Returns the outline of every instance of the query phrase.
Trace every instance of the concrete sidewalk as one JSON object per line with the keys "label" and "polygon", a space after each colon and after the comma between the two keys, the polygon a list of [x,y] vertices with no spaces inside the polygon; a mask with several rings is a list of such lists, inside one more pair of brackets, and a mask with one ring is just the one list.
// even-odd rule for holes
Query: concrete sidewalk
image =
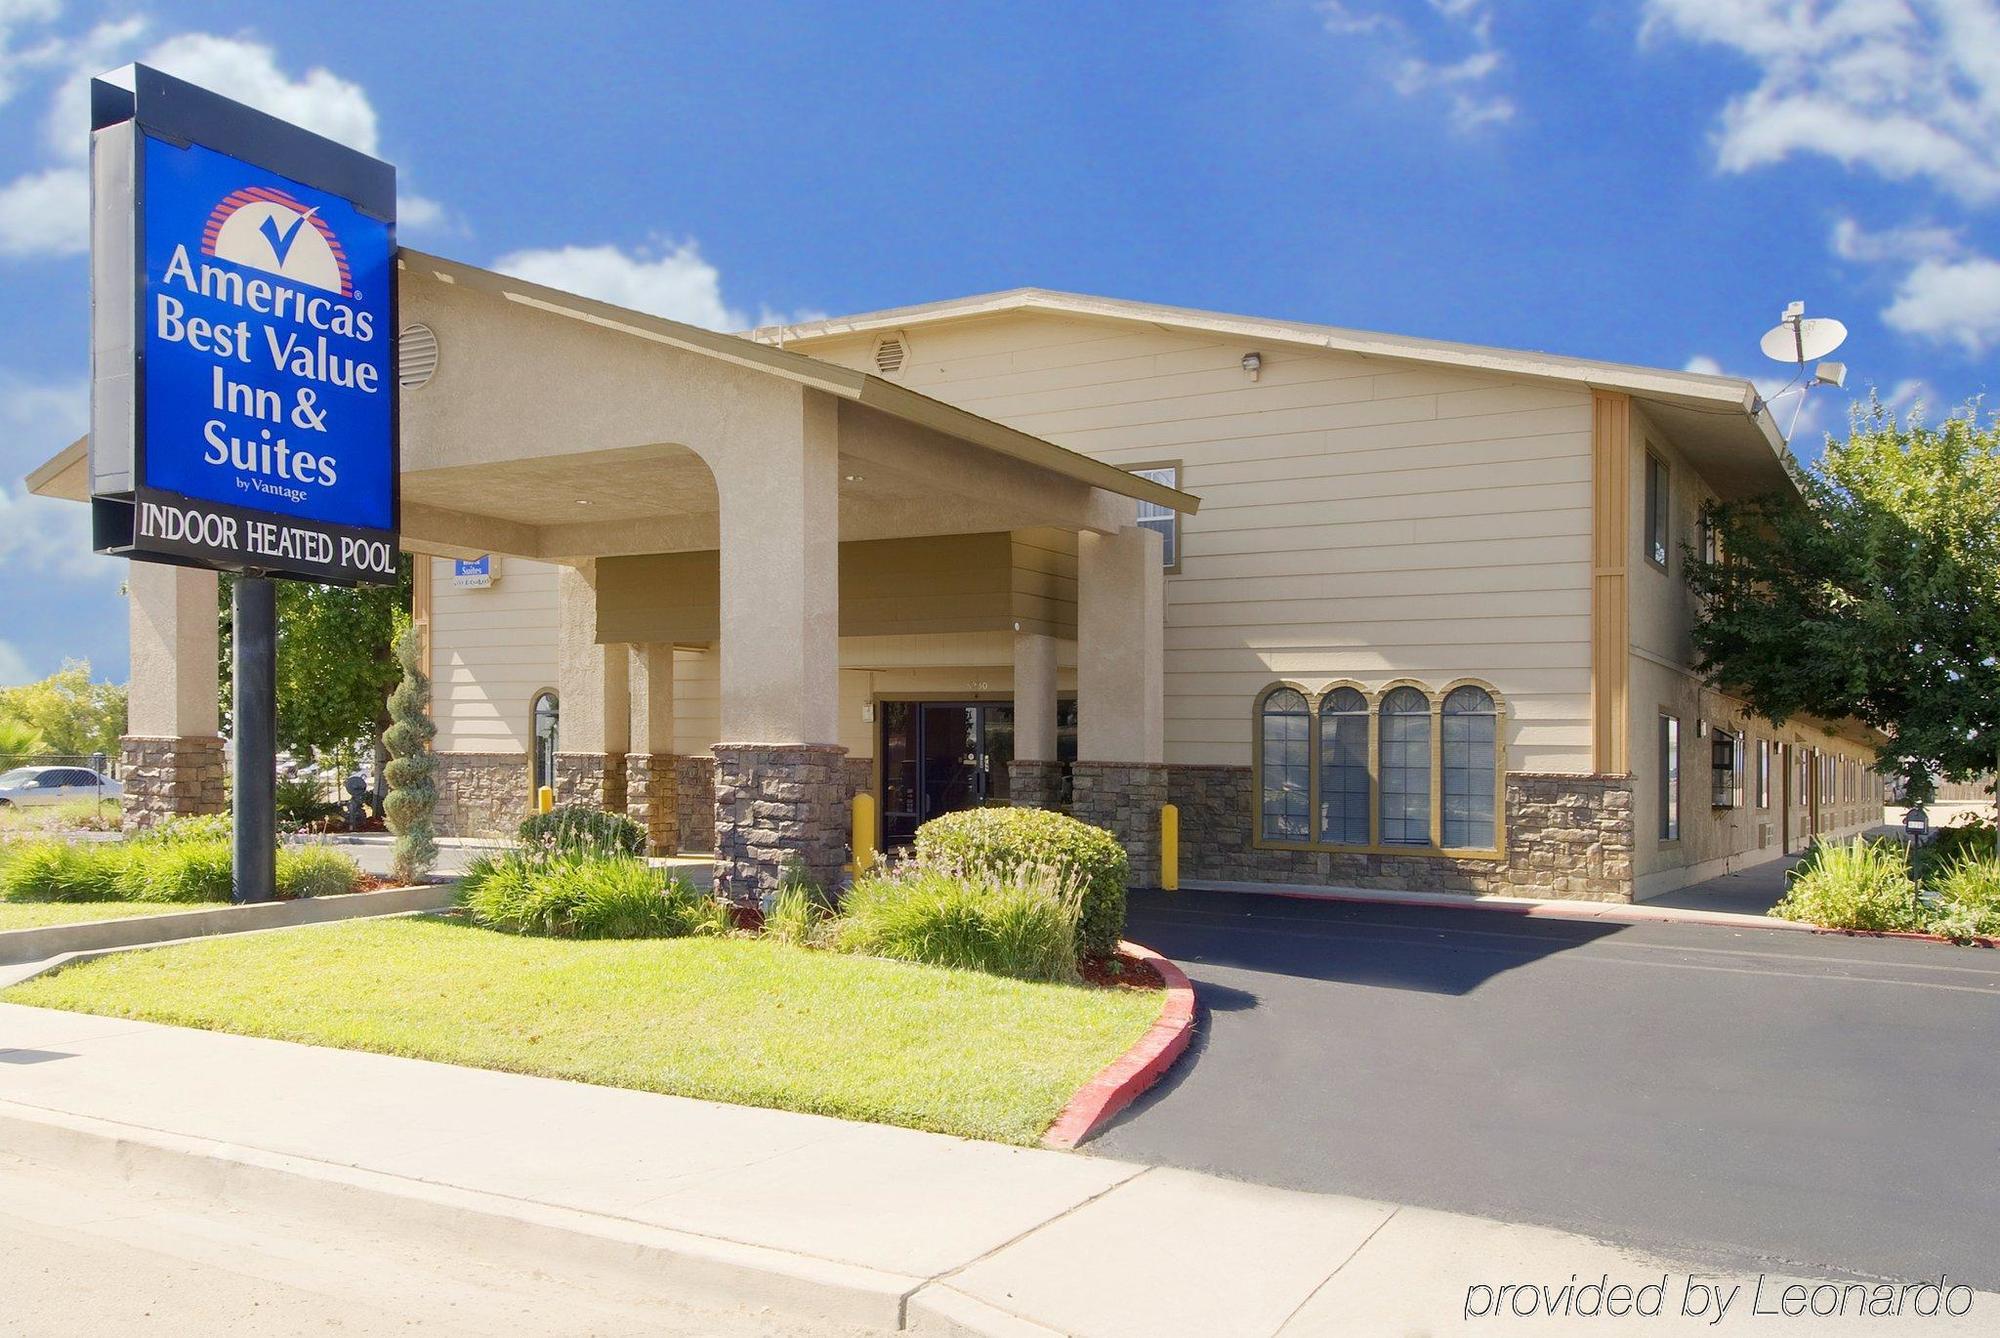
{"label": "concrete sidewalk", "polygon": [[[1402,1334],[1489,1327],[1549,1335],[1620,1328],[1601,1315],[1468,1318],[1506,1284],[1662,1284],[1663,1316],[1629,1322],[1640,1333],[1712,1332],[1711,1315],[1681,1318],[1689,1268],[1568,1234],[1342,1197],[1299,1193],[1080,1155],[1009,1147],[884,1127],[122,1020],[0,1004],[0,1145],[10,1156],[241,1211],[303,1213],[383,1239],[474,1241],[484,1258],[560,1274],[618,1275],[641,1285],[882,1328],[989,1334]],[[1817,1334],[1851,1327],[1936,1334],[1992,1333],[2000,1322],[2000,1296],[1957,1292],[1964,1315],[1847,1321],[1751,1314],[1751,1279],[1723,1325]],[[1765,1282],[1764,1305],[1781,1305],[1776,1285]]]}

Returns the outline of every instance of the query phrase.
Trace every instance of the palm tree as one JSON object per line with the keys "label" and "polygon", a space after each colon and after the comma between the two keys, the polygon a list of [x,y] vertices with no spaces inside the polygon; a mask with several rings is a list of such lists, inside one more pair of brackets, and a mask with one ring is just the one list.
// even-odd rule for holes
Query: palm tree
{"label": "palm tree", "polygon": [[38,729],[16,718],[0,716],[0,762],[12,765],[46,749],[46,741]]}

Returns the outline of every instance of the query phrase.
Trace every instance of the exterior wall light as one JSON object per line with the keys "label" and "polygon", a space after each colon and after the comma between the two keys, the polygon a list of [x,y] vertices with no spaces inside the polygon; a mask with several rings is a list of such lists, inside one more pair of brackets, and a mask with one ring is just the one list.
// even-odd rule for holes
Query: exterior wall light
{"label": "exterior wall light", "polygon": [[1262,364],[1261,353],[1253,351],[1245,354],[1241,361],[1241,366],[1253,382],[1259,380]]}

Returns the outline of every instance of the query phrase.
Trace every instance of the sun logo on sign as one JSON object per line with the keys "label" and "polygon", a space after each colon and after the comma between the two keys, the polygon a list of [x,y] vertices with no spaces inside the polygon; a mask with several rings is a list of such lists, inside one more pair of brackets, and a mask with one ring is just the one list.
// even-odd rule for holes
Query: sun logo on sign
{"label": "sun logo on sign", "polygon": [[201,253],[352,298],[353,290],[350,266],[337,236],[319,215],[282,190],[266,187],[250,187],[231,193],[218,204],[205,225]]}

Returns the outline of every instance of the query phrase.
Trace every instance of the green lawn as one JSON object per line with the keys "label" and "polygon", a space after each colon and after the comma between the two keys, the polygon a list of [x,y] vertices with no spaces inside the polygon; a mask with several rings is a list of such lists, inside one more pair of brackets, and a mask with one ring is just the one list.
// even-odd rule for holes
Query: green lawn
{"label": "green lawn", "polygon": [[151,903],[111,902],[19,902],[0,899],[0,931],[160,914],[207,907]]}
{"label": "green lawn", "polygon": [[584,942],[512,936],[435,918],[341,922],[107,957],[27,982],[0,996],[11,1002],[195,1026],[739,1103],[826,1114],[1018,1143],[1033,1143],[1080,1085],[1139,1038],[1161,1010],[1160,992],[1059,986],[802,949],[750,938]]}

